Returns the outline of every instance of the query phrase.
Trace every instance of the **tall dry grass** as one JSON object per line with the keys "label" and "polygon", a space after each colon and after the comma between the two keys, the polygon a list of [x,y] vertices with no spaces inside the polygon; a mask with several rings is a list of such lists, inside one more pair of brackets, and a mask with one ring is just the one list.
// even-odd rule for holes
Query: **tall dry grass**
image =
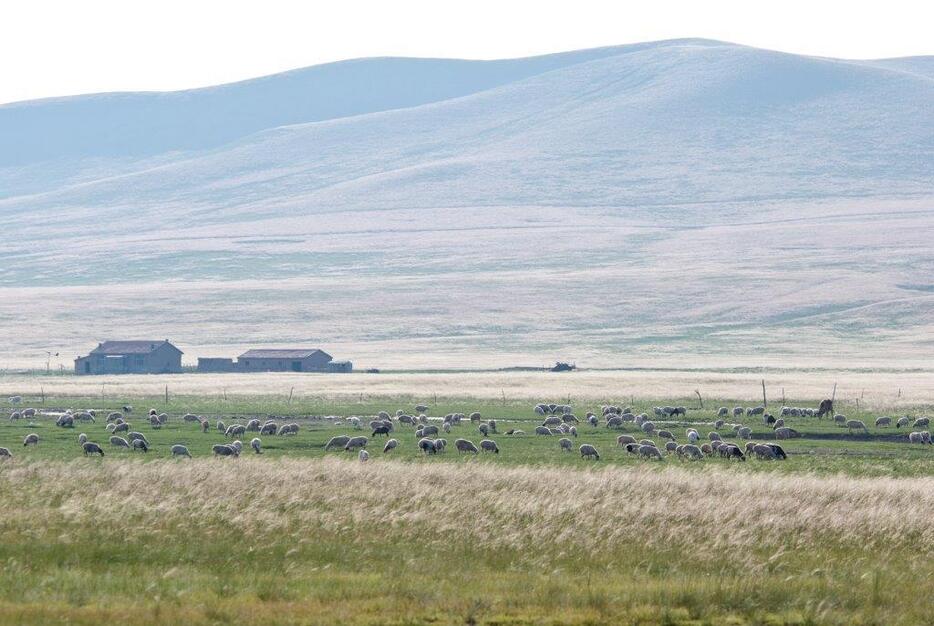
{"label": "tall dry grass", "polygon": [[397,623],[585,624],[808,623],[917,623],[928,613],[925,606],[903,600],[933,575],[930,548],[934,533],[934,478],[837,478],[662,469],[505,467],[484,464],[404,463],[377,458],[365,464],[345,459],[204,459],[150,463],[110,459],[0,464],[0,563],[0,623],[374,624]]}
{"label": "tall dry grass", "polygon": [[595,559],[621,541],[637,541],[645,550],[687,545],[730,550],[788,548],[809,549],[831,540],[842,540],[864,548],[911,540],[929,545],[934,538],[934,477],[899,479],[734,474],[726,471],[689,472],[674,467],[658,472],[613,467],[581,472],[537,467],[504,468],[490,465],[435,464],[428,466],[376,461],[365,464],[339,459],[269,461],[244,458],[229,461],[206,459],[180,463],[139,463],[131,461],[56,463],[6,467],[0,477],[6,491],[19,505],[5,510],[3,525],[32,526],[49,514],[75,527],[92,525],[118,533],[133,528],[177,525],[207,531],[219,524],[232,526],[251,539],[294,533],[297,537],[310,528],[336,531],[347,528],[362,536],[390,536],[395,541],[448,545],[453,539],[483,542],[495,537],[496,545],[527,553],[528,559],[547,559],[566,550]]}

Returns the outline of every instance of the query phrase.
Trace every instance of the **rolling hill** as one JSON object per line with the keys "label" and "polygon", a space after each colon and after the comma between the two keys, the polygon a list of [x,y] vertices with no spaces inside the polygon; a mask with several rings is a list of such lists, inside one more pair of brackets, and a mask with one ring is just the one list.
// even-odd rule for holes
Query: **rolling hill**
{"label": "rolling hill", "polygon": [[854,61],[796,56],[707,40],[675,40],[496,62],[365,58],[212,88],[166,94],[105,94],[0,106],[0,226],[13,244],[0,251],[0,360],[21,364],[52,345],[75,352],[107,336],[169,336],[195,356],[258,344],[322,344],[339,356],[383,366],[456,367],[545,363],[563,357],[591,367],[650,364],[922,363],[934,343],[934,247],[934,86],[931,58]]}

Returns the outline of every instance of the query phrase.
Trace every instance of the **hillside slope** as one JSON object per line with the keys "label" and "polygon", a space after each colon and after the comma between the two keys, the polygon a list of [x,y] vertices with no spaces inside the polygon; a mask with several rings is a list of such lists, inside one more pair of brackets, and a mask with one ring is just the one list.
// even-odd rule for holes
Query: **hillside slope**
{"label": "hillside slope", "polygon": [[[255,121],[256,133],[232,121],[225,140],[207,131],[180,152],[161,152],[155,136],[145,158],[111,153],[106,140],[65,161],[82,175],[0,200],[0,227],[21,243],[1,253],[0,284],[11,302],[34,303],[65,287],[72,307],[35,313],[63,345],[74,345],[86,335],[138,330],[215,350],[253,343],[329,343],[374,360],[404,345],[412,362],[453,365],[576,357],[585,364],[613,364],[623,352],[639,359],[698,357],[833,359],[835,354],[886,360],[896,347],[908,359],[933,345],[934,253],[925,235],[934,225],[934,88],[923,59],[856,62],[795,56],[716,42],[690,40],[605,49],[490,65],[469,84],[453,81],[419,91],[407,103],[374,96],[337,109],[312,108],[320,118],[272,127],[274,115]],[[9,338],[23,335],[23,324],[11,304],[4,304]],[[27,180],[35,162],[6,168],[8,179]],[[19,339],[11,354],[32,350]]]}

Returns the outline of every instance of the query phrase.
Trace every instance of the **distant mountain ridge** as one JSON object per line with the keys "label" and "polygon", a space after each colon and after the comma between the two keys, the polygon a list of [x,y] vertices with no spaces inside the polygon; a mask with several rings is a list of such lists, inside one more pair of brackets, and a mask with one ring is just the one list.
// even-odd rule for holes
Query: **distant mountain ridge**
{"label": "distant mountain ridge", "polygon": [[[0,228],[17,244],[0,252],[0,288],[68,287],[108,296],[140,284],[173,285],[158,303],[195,336],[223,346],[241,336],[320,343],[334,317],[342,320],[344,344],[440,338],[448,350],[508,350],[519,355],[572,341],[586,356],[621,350],[739,350],[752,335],[761,346],[776,328],[812,337],[814,346],[863,346],[882,337],[917,348],[934,337],[930,292],[900,288],[930,282],[934,252],[923,236],[934,227],[934,86],[930,57],[859,61],[797,56],[707,40],[677,40],[494,62],[388,59],[345,62],[191,92],[89,96],[0,106]],[[283,324],[315,332],[291,337],[264,330],[263,316],[244,313],[258,285],[276,295]],[[126,316],[91,304],[80,328],[128,322]],[[219,329],[216,325],[232,302],[253,326]],[[167,320],[156,328],[140,327],[137,334],[179,337]],[[182,314],[186,306],[207,307],[201,317]],[[573,308],[541,306],[568,296]],[[323,303],[319,319],[307,318],[312,303]],[[154,311],[156,294],[138,296]],[[510,294],[502,299],[485,284]]]}

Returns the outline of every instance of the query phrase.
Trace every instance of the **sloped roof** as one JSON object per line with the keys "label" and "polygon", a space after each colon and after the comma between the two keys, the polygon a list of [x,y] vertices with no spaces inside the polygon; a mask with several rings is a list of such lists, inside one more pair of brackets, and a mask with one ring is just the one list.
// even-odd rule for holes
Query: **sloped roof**
{"label": "sloped roof", "polygon": [[130,340],[128,341],[106,341],[99,344],[90,354],[103,355],[149,354],[166,344],[181,353],[183,352],[173,345],[167,340]]}
{"label": "sloped roof", "polygon": [[328,360],[331,360],[332,356],[319,349],[308,349],[300,348],[298,349],[288,348],[282,349],[252,349],[240,355],[238,359],[304,359],[319,354],[326,356]]}

